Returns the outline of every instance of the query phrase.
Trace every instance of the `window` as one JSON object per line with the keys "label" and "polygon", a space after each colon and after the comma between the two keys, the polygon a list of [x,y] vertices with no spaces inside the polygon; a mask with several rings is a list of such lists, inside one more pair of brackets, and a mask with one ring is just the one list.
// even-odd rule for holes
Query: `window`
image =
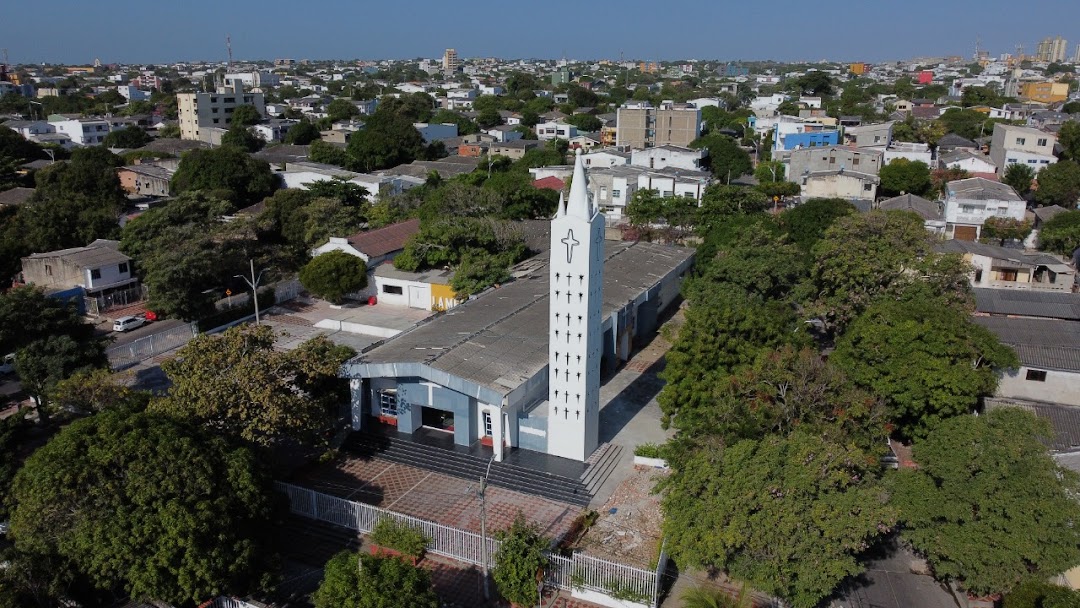
{"label": "window", "polygon": [[100,280],[101,278],[101,273],[100,269],[91,269],[91,279],[94,280]]}
{"label": "window", "polygon": [[1037,140],[1037,146],[1042,147],[1044,147],[1048,145],[1048,140],[1044,138],[1042,138]]}
{"label": "window", "polygon": [[118,269],[119,273],[124,274],[129,272],[129,267],[127,262],[124,262],[119,264]]}
{"label": "window", "polygon": [[1031,381],[1041,382],[1045,382],[1047,374],[1047,372],[1042,370],[1035,370],[1029,369],[1026,373],[1026,380]]}
{"label": "window", "polygon": [[662,196],[666,197],[670,197],[673,196],[674,192],[665,190],[664,192],[663,190]]}
{"label": "window", "polygon": [[830,157],[829,159],[829,163],[830,165],[834,165],[836,161],[835,157]]}
{"label": "window", "polygon": [[1007,161],[1008,164],[1014,164],[1020,162],[1015,158],[1008,158]]}
{"label": "window", "polygon": [[378,404],[381,415],[388,416],[397,416],[398,412],[397,407],[396,389],[387,389],[378,391]]}
{"label": "window", "polygon": [[872,190],[873,185],[869,183],[865,183],[863,186],[864,190],[868,192]]}
{"label": "window", "polygon": [[858,166],[860,162],[860,160],[858,157],[854,157],[852,161],[853,166]]}
{"label": "window", "polygon": [[1017,139],[1016,137],[1016,145],[1025,145],[1027,139],[1018,137]]}
{"label": "window", "polygon": [[606,199],[607,197],[607,188],[605,187],[601,187],[600,190],[600,198],[602,199]]}
{"label": "window", "polygon": [[52,267],[49,265],[45,265],[45,274],[48,276],[52,276],[53,272],[52,271]]}
{"label": "window", "polygon": [[492,436],[493,430],[493,426],[491,413],[488,411],[483,412],[484,436]]}
{"label": "window", "polygon": [[1037,160],[1035,159],[1030,159],[1026,162],[1029,164],[1037,164]]}
{"label": "window", "polygon": [[612,197],[615,198],[620,198],[621,196],[621,190],[612,189]]}
{"label": "window", "polygon": [[975,213],[975,207],[971,205],[962,205],[961,208],[961,212],[966,214],[970,214]]}
{"label": "window", "polygon": [[395,285],[385,285],[385,283],[382,287],[382,292],[386,294],[399,295],[403,295],[403,287]]}

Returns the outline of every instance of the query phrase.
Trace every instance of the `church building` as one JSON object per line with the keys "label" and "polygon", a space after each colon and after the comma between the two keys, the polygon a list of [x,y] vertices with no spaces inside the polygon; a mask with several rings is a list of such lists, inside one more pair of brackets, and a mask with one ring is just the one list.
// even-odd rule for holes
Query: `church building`
{"label": "church building", "polygon": [[550,250],[512,268],[513,281],[479,295],[367,350],[343,365],[343,375],[350,379],[352,429],[393,426],[400,437],[443,438],[457,450],[479,453],[489,452],[500,462],[515,450],[525,450],[585,463],[601,442],[600,375],[628,359],[636,336],[650,336],[668,307],[677,302],[682,281],[693,260],[693,249],[638,242],[606,241],[604,217],[589,197],[586,170],[579,154],[576,158],[571,191],[560,203],[550,226]]}

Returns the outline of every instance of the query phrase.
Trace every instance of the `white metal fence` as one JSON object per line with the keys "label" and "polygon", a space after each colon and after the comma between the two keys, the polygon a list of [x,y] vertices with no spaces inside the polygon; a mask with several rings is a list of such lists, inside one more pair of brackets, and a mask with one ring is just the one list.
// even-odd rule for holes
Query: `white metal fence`
{"label": "white metal fence", "polygon": [[290,279],[292,280],[280,281],[274,285],[275,304],[278,304],[298,297],[303,288],[298,279]]}
{"label": "white metal fence", "polygon": [[[445,556],[476,565],[482,565],[482,537],[477,534],[373,506],[344,499],[286,483],[275,482],[275,488],[288,495],[291,513],[305,517],[330,523],[362,533],[370,533],[380,519],[388,517],[420,529],[432,540],[427,549],[431,553]],[[614,598],[644,604],[651,607],[657,607],[661,577],[658,572],[634,567],[580,554],[567,557],[548,553],[549,565],[545,574],[546,584],[566,590],[583,589],[599,592]],[[494,556],[500,545],[499,541],[488,537],[488,556]],[[664,566],[666,560],[661,559],[660,569]]]}
{"label": "white metal fence", "polygon": [[199,333],[197,323],[192,323],[178,326],[139,338],[123,345],[113,346],[105,351],[111,368],[117,370],[131,366],[160,354],[180,347],[186,344]]}

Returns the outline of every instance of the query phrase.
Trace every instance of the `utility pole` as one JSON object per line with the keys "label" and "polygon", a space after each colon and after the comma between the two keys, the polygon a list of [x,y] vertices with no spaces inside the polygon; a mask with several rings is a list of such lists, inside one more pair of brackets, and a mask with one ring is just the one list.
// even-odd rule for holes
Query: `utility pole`
{"label": "utility pole", "polygon": [[254,306],[256,325],[260,325],[259,305],[257,299],[257,289],[261,280],[261,278],[265,269],[261,270],[256,278],[253,259],[249,259],[251,276],[250,280],[246,277],[242,275],[233,275],[237,278],[244,280],[252,290],[252,294]]}
{"label": "utility pole", "polygon": [[480,479],[480,485],[479,496],[481,500],[481,527],[482,561],[482,573],[483,593],[485,600],[490,600],[490,595],[488,571],[489,556],[488,553],[488,538],[486,532],[486,484],[490,471],[491,466],[495,459],[494,454],[489,461],[485,474]]}

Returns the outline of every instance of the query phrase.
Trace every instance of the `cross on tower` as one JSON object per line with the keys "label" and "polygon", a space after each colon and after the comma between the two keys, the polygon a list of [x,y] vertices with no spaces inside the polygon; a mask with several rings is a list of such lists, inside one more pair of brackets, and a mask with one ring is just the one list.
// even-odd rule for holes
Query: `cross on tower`
{"label": "cross on tower", "polygon": [[580,244],[580,242],[574,238],[573,229],[569,229],[566,237],[559,242],[563,243],[567,248],[567,263],[572,263],[573,248]]}

